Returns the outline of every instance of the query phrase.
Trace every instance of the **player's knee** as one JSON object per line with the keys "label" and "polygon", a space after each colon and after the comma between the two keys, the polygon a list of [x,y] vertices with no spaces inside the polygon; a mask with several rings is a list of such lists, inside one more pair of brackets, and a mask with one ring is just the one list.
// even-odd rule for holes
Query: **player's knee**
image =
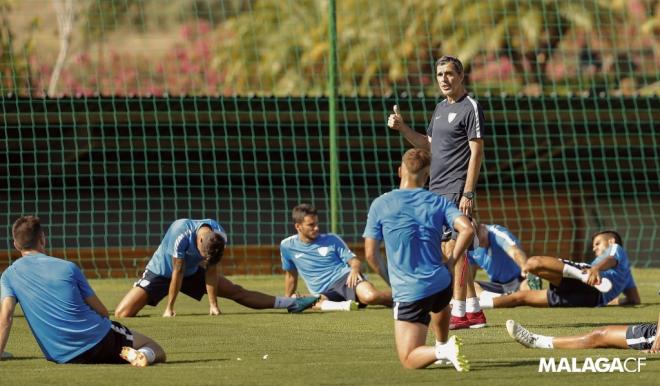
{"label": "player's knee", "polygon": [[585,336],[585,340],[587,343],[588,347],[592,348],[605,347],[606,345],[607,330],[603,329],[596,329],[591,332]]}
{"label": "player's knee", "polygon": [[371,305],[376,304],[378,301],[378,295],[373,291],[368,291],[364,293],[362,293],[359,297],[359,302],[364,304]]}
{"label": "player's knee", "polygon": [[123,318],[132,316],[134,315],[130,315],[128,311],[125,307],[119,307],[115,310],[114,315],[117,318]]}
{"label": "player's knee", "polygon": [[229,288],[226,292],[226,293],[220,296],[225,297],[231,300],[236,300],[240,299],[245,296],[246,292],[244,288],[239,285],[233,284],[232,284],[231,288]]}

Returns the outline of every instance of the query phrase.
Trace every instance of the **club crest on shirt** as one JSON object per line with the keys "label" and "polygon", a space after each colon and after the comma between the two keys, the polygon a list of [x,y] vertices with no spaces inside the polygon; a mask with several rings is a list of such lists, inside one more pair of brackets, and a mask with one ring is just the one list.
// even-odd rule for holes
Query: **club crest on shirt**
{"label": "club crest on shirt", "polygon": [[328,254],[329,250],[329,248],[327,247],[320,247],[319,249],[318,247],[318,251],[321,256],[326,256]]}
{"label": "club crest on shirt", "polygon": [[455,113],[449,113],[448,116],[448,122],[451,123],[455,118],[457,114]]}

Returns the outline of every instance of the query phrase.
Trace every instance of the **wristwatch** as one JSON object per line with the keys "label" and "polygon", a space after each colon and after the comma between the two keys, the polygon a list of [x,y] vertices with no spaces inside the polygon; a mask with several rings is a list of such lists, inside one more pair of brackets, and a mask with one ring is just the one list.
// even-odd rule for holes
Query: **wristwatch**
{"label": "wristwatch", "polygon": [[463,192],[463,197],[464,197],[470,200],[473,200],[475,196],[475,193],[470,191],[468,192]]}

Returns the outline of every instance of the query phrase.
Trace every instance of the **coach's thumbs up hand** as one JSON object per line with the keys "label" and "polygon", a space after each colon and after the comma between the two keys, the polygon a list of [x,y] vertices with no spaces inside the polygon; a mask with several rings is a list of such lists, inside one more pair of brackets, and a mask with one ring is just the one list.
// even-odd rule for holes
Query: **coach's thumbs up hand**
{"label": "coach's thumbs up hand", "polygon": [[398,105],[394,105],[393,110],[394,114],[390,114],[388,118],[388,127],[396,130],[400,130],[404,127],[404,122],[399,109]]}

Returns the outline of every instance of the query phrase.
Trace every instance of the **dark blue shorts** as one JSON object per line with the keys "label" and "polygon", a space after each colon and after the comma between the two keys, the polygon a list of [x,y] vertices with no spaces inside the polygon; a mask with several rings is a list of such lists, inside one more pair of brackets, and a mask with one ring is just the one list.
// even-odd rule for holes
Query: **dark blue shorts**
{"label": "dark blue shorts", "polygon": [[124,346],[133,347],[133,337],[132,333],[128,328],[117,322],[111,320],[111,328],[103,339],[90,349],[74,358],[66,363],[81,364],[97,364],[101,363],[114,364],[124,364],[127,362],[119,356]]}
{"label": "dark blue shorts", "polygon": [[453,286],[451,282],[448,287],[437,293],[419,300],[411,302],[395,302],[393,308],[394,320],[405,321],[415,323],[420,323],[428,326],[431,319],[430,312],[436,313],[441,311],[450,303],[453,292]]}
{"label": "dark blue shorts", "polygon": [[[458,233],[451,227],[444,227],[443,231],[442,240],[440,241],[445,242],[451,240],[457,240]],[[448,201],[454,204],[458,209],[462,195],[462,193],[454,193],[438,194],[443,197]]]}
{"label": "dark blue shorts", "polygon": [[[329,299],[328,300],[337,302],[342,301],[350,300],[354,301],[358,301],[357,296],[355,292],[355,288],[350,288],[346,285],[346,281],[350,273],[344,276],[331,285],[326,291],[320,293]],[[360,280],[359,278],[358,283],[366,280],[360,275]]]}
{"label": "dark blue shorts", "polygon": [[[134,287],[139,287],[145,290],[148,296],[148,305],[152,306],[156,306],[164,297],[168,295],[171,278],[158,275],[148,270],[145,270],[142,277],[134,283]],[[200,267],[194,274],[184,277],[180,292],[200,301],[206,293],[205,270]]]}
{"label": "dark blue shorts", "polygon": [[647,350],[651,348],[656,338],[657,324],[639,324],[637,325],[630,325],[626,332],[626,341],[628,345],[631,349],[642,350]]}

